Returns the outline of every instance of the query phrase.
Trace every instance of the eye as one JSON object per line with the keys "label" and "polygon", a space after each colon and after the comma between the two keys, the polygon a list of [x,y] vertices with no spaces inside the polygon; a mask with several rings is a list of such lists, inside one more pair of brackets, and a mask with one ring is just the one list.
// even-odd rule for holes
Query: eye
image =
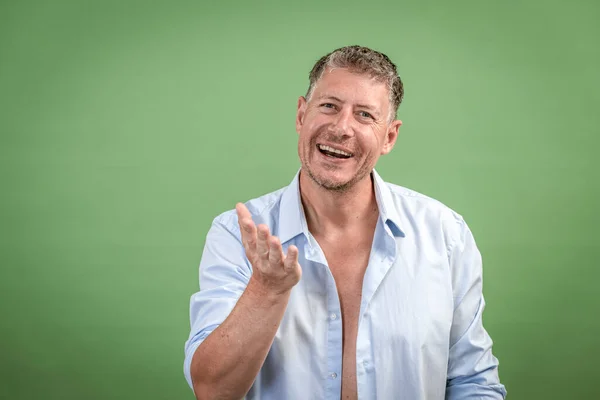
{"label": "eye", "polygon": [[373,119],[373,116],[369,113],[365,111],[360,111],[359,114],[362,118],[368,118]]}
{"label": "eye", "polygon": [[324,103],[322,104],[321,105],[321,106],[327,108],[331,108],[331,109],[335,108],[335,105],[331,103]]}

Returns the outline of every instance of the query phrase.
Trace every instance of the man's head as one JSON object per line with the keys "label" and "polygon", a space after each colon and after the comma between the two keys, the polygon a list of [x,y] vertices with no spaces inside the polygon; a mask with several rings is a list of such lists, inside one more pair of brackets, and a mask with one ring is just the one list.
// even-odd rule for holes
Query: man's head
{"label": "man's head", "polygon": [[306,97],[299,97],[296,124],[299,140],[298,150],[303,170],[320,186],[330,190],[343,191],[348,189],[369,176],[380,155],[390,153],[395,143],[401,122],[394,117],[403,97],[403,85],[397,73],[395,65],[383,54],[365,47],[350,46],[336,50],[317,61],[310,74],[310,84]]}
{"label": "man's head", "polygon": [[390,112],[389,118],[391,122],[396,115],[398,109],[404,94],[403,83],[398,75],[396,67],[386,55],[366,47],[354,45],[340,48],[322,57],[316,62],[311,71],[309,77],[309,87],[305,98],[309,101],[317,83],[327,69],[343,68],[348,69],[355,73],[367,75],[374,79],[387,85],[389,94]]}

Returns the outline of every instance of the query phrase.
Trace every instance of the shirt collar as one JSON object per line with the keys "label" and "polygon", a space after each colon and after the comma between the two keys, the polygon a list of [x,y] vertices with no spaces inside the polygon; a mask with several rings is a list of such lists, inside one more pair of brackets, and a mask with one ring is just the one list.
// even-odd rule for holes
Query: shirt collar
{"label": "shirt collar", "polygon": [[378,205],[381,219],[390,229],[393,235],[404,237],[405,235],[401,228],[401,221],[396,203],[394,200],[393,195],[388,185],[380,176],[374,168],[372,174],[374,185],[376,198]]}
{"label": "shirt collar", "polygon": [[278,235],[282,244],[302,233],[304,233],[308,238],[308,232],[306,220],[300,198],[299,181],[300,170],[298,170],[294,178],[288,187],[284,191],[280,202],[279,217],[279,224]]}
{"label": "shirt collar", "polygon": [[[283,192],[280,204],[279,215],[279,224],[278,235],[282,244],[303,233],[307,238],[309,237],[307,223],[301,201],[299,185],[299,180],[300,170],[298,170],[290,185]],[[394,236],[405,236],[403,232],[400,228],[401,221],[390,189],[374,168],[372,174],[376,198],[378,204],[381,220],[387,225]]]}

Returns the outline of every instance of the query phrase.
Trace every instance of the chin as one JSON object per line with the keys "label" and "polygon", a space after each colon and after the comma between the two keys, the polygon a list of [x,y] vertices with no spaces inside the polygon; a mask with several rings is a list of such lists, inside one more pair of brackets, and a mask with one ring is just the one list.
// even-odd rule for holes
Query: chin
{"label": "chin", "polygon": [[347,174],[341,174],[331,171],[316,171],[311,168],[306,168],[308,174],[311,179],[321,187],[327,190],[334,191],[342,192],[346,191],[350,188],[356,183],[357,179],[356,173],[348,177],[342,176]]}

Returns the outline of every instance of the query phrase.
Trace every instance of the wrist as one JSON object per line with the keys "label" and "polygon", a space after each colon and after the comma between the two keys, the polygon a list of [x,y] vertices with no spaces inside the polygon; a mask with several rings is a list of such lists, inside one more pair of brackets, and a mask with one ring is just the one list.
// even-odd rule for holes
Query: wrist
{"label": "wrist", "polygon": [[286,290],[279,290],[275,289],[271,286],[266,285],[253,275],[250,279],[246,289],[249,296],[254,298],[259,301],[259,304],[263,304],[271,306],[283,303],[287,303],[291,292],[291,288]]}

